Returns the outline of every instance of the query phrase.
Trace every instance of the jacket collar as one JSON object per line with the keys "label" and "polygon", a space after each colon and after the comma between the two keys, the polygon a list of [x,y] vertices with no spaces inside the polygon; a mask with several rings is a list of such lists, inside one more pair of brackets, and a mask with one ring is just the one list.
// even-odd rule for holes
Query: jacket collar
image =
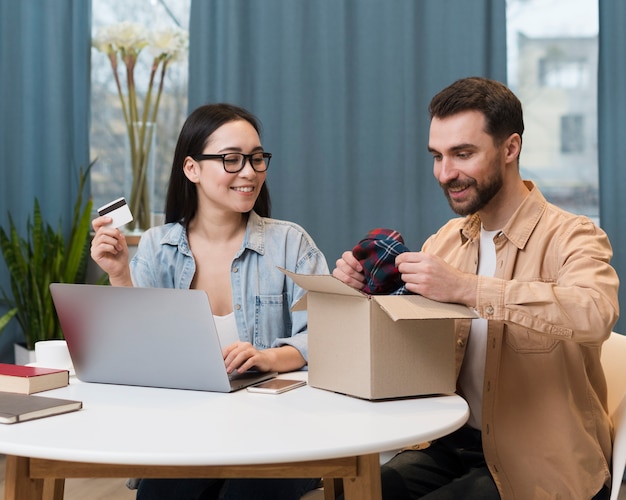
{"label": "jacket collar", "polygon": [[[533,182],[529,181],[523,181],[530,192],[514,213],[501,231],[517,248],[523,249],[539,221],[547,206],[547,201],[543,195]],[[472,240],[480,237],[481,222],[478,214],[472,214],[466,218],[466,220],[461,229],[461,237],[465,240]]]}
{"label": "jacket collar", "polygon": [[243,242],[242,249],[247,248],[263,255],[265,251],[265,220],[253,210],[249,214],[246,231]]}

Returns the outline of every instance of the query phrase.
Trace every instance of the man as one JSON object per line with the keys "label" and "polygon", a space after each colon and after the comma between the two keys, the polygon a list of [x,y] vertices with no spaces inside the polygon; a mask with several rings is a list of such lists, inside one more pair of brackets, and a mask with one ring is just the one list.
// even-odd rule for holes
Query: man
{"label": "man", "polygon": [[[427,240],[421,252],[405,252],[395,259],[407,290],[438,301],[464,304],[475,309],[480,319],[456,321],[458,389],[471,406],[468,425],[422,450],[404,450],[382,467],[383,497],[391,499],[414,498],[443,499],[608,499],[610,479],[611,425],[607,412],[605,380],[600,362],[601,349],[618,317],[618,277],[609,262],[613,252],[606,234],[585,217],[570,214],[547,202],[536,186],[520,177],[519,162],[524,127],[521,103],[507,87],[498,82],[482,78],[464,78],[435,95],[430,104],[431,127],[428,146],[434,160],[434,172],[453,211],[463,217],[453,219]],[[359,290],[364,284],[363,265],[349,252],[343,254],[332,274]]]}

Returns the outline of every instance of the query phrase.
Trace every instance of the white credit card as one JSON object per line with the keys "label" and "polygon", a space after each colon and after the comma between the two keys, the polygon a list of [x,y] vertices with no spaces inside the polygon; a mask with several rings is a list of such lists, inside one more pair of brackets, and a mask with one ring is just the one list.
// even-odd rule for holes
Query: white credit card
{"label": "white credit card", "polygon": [[121,197],[97,209],[99,216],[108,216],[113,219],[111,223],[106,226],[109,227],[117,228],[133,221],[133,217],[129,207],[124,197]]}

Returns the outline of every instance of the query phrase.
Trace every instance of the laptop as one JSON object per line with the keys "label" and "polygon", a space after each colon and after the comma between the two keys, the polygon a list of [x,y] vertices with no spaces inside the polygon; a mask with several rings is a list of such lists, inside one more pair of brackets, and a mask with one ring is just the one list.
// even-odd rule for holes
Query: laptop
{"label": "laptop", "polygon": [[207,391],[229,393],[274,377],[278,373],[249,371],[229,376],[226,371],[220,342],[206,292],[200,290],[121,287],[99,285],[54,283],[49,286],[52,297],[68,347],[77,378],[84,382],[90,382]]}

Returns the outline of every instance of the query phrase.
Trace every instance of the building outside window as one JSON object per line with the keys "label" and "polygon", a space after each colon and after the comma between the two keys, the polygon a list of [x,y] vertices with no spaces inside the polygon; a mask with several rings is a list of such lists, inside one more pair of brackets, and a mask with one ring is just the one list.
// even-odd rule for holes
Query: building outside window
{"label": "building outside window", "polygon": [[598,222],[599,211],[597,141],[597,77],[598,51],[598,0],[507,0],[508,83],[522,101],[526,126],[520,162],[523,177],[535,182],[550,201],[572,212],[586,215]]}
{"label": "building outside window", "polygon": [[539,60],[539,77],[541,86],[546,87],[570,89],[583,88],[587,88],[589,84],[589,68],[591,61],[587,58],[568,59],[562,55],[564,53],[558,50],[558,44],[554,44],[555,53],[549,54],[545,57]]}

